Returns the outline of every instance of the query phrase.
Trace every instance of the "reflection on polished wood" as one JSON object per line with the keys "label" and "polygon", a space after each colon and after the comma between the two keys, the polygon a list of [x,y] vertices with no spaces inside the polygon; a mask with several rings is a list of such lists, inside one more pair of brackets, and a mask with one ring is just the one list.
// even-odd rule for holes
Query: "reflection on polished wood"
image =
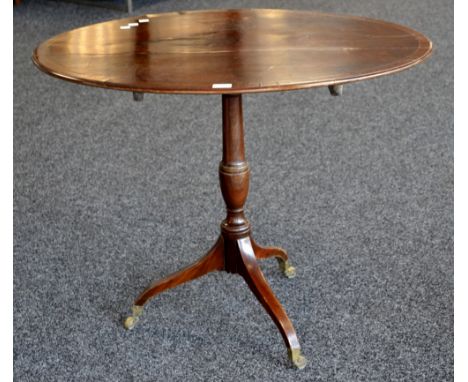
{"label": "reflection on polished wood", "polygon": [[[422,34],[400,25],[366,18],[304,11],[240,9],[162,13],[105,22],[65,32],[41,44],[34,53],[33,60],[45,72],[66,79],[84,84],[117,89],[146,92],[185,93],[239,93],[297,89],[351,82],[395,72],[415,65],[431,54],[431,42]],[[213,89],[213,84],[232,84],[231,89]],[[124,30],[119,27],[135,21],[139,26]],[[141,17],[149,18],[149,23],[137,23]]]}

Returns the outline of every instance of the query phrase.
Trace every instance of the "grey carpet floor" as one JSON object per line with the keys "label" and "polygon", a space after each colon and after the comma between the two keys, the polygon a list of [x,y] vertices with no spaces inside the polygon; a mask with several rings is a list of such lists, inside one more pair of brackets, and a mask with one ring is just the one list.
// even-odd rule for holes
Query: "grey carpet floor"
{"label": "grey carpet floor", "polygon": [[135,0],[136,14],[198,8],[255,7],[310,9],[374,17],[409,25],[434,40],[435,52],[428,62],[400,74],[347,86],[343,97],[331,98],[326,89],[244,96],[246,147],[252,174],[247,210],[258,243],[286,247],[299,273],[293,281],[282,278],[273,259],[263,262],[264,273],[292,319],[310,364],[302,372],[289,368],[284,345],[276,328],[239,276],[215,273],[160,295],[149,304],[139,325],[129,333],[121,326],[135,296],[150,282],[198,259],[214,242],[225,208],[218,188],[217,169],[221,149],[220,96],[148,95],[143,103],[134,103],[129,93],[85,87],[54,79],[39,72],[29,58],[40,41],[71,28],[126,15],[121,12],[63,2],[26,0],[14,10],[14,373],[16,381],[374,381],[448,381],[453,379],[453,11],[451,3],[437,0],[257,1],[157,1]]}

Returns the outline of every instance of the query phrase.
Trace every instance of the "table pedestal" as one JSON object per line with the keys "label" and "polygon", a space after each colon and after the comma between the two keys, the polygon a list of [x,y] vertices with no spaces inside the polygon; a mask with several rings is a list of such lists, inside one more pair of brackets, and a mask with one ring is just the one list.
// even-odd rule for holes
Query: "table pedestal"
{"label": "table pedestal", "polygon": [[219,168],[220,186],[227,209],[227,217],[221,224],[221,234],[214,246],[210,249],[206,255],[193,264],[181,270],[153,283],[137,297],[134,304],[132,316],[128,317],[125,322],[125,326],[128,330],[133,328],[143,311],[143,306],[152,298],[163,291],[199,277],[213,271],[224,271],[241,275],[251,290],[271,317],[279,329],[287,347],[289,356],[295,367],[302,369],[306,364],[306,360],[301,354],[300,345],[294,328],[284,309],[272,291],[261,270],[257,260],[272,257],[276,257],[283,272],[289,279],[295,276],[295,269],[288,263],[288,255],[283,249],[275,247],[262,247],[255,243],[251,235],[250,224],[244,214],[244,206],[248,193],[250,168],[245,159],[242,105],[242,95],[222,95],[223,119],[223,156]]}

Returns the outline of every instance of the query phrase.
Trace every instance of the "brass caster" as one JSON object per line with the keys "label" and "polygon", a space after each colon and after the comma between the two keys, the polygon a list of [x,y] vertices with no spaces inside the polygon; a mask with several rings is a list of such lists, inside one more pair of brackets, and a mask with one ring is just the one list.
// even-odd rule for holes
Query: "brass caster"
{"label": "brass caster", "polygon": [[301,349],[299,348],[297,349],[288,349],[288,354],[289,358],[293,364],[296,368],[301,370],[305,367],[307,363],[307,359],[301,354]]}
{"label": "brass caster", "polygon": [[139,320],[139,318],[141,315],[143,311],[143,306],[133,305],[132,308],[132,316],[127,317],[125,321],[124,320],[124,325],[127,330],[129,330],[133,329],[136,324]]}
{"label": "brass caster", "polygon": [[296,275],[296,269],[288,262],[290,261],[285,261],[279,258],[278,259],[279,266],[284,275],[288,278],[294,278]]}

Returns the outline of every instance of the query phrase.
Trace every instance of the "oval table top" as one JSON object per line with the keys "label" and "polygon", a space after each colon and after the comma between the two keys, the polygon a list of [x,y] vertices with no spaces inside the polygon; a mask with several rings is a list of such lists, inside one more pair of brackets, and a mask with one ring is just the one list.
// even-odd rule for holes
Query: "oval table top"
{"label": "oval table top", "polygon": [[275,9],[232,9],[163,13],[103,22],[62,33],[40,44],[34,52],[33,61],[43,71],[54,76],[82,84],[129,91],[159,93],[237,94],[242,93],[290,90],[348,83],[397,72],[415,65],[430,55],[433,43],[423,35],[402,25],[362,17]]}

